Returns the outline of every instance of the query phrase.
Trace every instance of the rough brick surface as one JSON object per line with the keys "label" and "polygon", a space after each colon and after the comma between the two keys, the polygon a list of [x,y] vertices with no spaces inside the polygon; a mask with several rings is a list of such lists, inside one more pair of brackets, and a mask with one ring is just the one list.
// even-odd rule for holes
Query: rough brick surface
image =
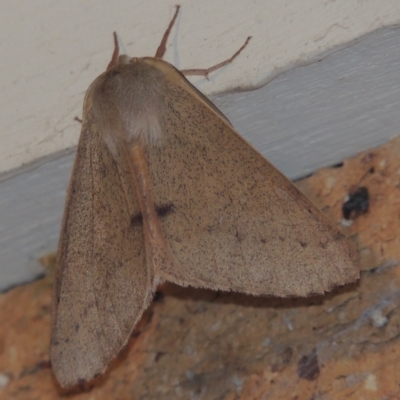
{"label": "rough brick surface", "polygon": [[[321,170],[298,185],[340,226],[342,200],[353,185],[368,187],[370,195],[370,211],[357,218],[353,225],[345,231],[358,247],[361,258],[361,280],[356,284],[341,288],[323,297],[287,300],[259,298],[233,293],[223,293],[185,288],[167,284],[160,288],[160,294],[145,313],[128,346],[103,376],[80,392],[72,393],[70,399],[218,399],[222,400],[273,399],[376,399],[400,398],[400,267],[397,262],[400,258],[400,137],[379,148],[368,151],[344,162],[342,167]],[[0,399],[57,399],[66,395],[57,385],[52,375],[49,360],[52,279],[50,275],[44,279],[14,289],[0,296]]]}

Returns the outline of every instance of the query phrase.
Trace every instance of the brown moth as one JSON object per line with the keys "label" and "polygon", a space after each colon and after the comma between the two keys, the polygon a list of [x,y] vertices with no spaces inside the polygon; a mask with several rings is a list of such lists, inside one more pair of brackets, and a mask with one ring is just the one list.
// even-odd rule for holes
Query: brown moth
{"label": "brown moth", "polygon": [[[355,252],[345,238],[321,211],[315,206],[284,176],[238,134],[220,111],[170,64],[162,60],[167,38],[178,12],[178,8],[154,57],[132,58],[118,55],[118,44],[115,35],[115,50],[108,69],[93,82],[86,93],[83,111],[83,124],[67,197],[58,251],[52,330],[51,359],[53,370],[60,384],[65,388],[90,379],[102,372],[128,341],[133,329],[151,300],[158,284],[166,280],[181,285],[247,293],[252,295],[305,296],[326,292],[336,286],[355,281],[359,276]],[[183,73],[200,73],[204,75],[233,60],[249,40],[230,60],[206,70],[190,70]]]}

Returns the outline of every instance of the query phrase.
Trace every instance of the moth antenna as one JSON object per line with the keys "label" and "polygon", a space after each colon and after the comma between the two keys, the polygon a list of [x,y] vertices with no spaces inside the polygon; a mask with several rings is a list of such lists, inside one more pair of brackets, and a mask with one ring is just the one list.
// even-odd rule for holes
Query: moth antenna
{"label": "moth antenna", "polygon": [[156,52],[155,57],[156,58],[160,58],[162,59],[165,53],[166,49],[166,43],[168,39],[171,30],[175,22],[179,12],[180,6],[181,5],[177,5],[175,13],[167,29],[164,34],[160,44]]}
{"label": "moth antenna", "polygon": [[116,32],[113,32],[114,44],[114,48],[111,60],[108,65],[107,68],[108,71],[110,69],[117,65],[117,63],[119,55],[119,47],[118,36]]}

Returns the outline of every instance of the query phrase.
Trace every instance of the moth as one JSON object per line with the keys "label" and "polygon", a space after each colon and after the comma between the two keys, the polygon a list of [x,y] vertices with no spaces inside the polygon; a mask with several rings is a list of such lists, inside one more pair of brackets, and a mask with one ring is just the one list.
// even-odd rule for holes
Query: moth
{"label": "moth", "polygon": [[[52,368],[61,386],[66,387],[91,379],[102,372],[128,341],[133,329],[151,300],[158,285],[165,280],[181,285],[251,294],[287,297],[320,294],[357,279],[359,275],[355,251],[333,223],[284,176],[236,132],[226,117],[175,68],[163,60],[167,38],[179,11],[179,6],[154,57],[134,58],[119,54],[116,36],[114,53],[107,70],[92,83],[85,96],[82,129],[68,191],[58,249],[52,328],[51,357]],[[229,62],[243,50],[244,46],[229,60],[207,70],[190,70],[184,72],[206,74]]]}

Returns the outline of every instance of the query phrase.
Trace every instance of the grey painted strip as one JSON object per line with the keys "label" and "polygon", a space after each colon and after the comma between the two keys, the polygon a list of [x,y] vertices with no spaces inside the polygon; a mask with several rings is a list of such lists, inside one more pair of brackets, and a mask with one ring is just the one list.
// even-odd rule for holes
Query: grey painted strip
{"label": "grey painted strip", "polygon": [[[295,68],[278,76],[267,85],[254,91],[218,96],[214,101],[227,116],[240,133],[256,147],[274,164],[292,179],[304,176],[323,166],[333,165],[358,152],[379,145],[400,133],[400,30],[396,28],[385,28],[363,38],[349,47],[323,57],[320,62]],[[43,272],[36,258],[56,249],[66,190],[73,161],[73,153],[34,164],[0,178],[0,290],[32,279]]]}

